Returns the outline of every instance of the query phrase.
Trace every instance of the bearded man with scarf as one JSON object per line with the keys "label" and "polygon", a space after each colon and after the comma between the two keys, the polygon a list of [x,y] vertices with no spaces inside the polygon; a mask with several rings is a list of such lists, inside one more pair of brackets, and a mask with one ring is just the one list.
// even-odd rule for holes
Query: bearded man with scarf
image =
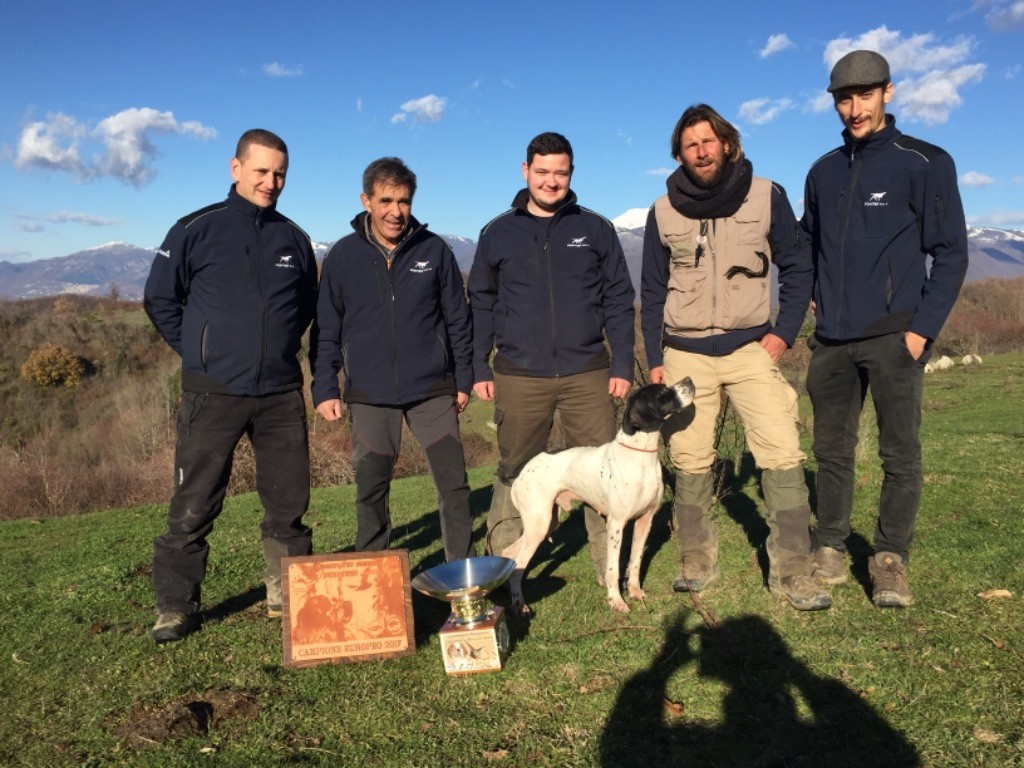
{"label": "bearded man with scarf", "polygon": [[[778,360],[796,339],[810,300],[813,275],[810,254],[784,190],[769,180],[752,176],[752,163],[744,157],[737,129],[705,103],[687,108],[672,131],[671,154],[680,166],[667,180],[668,193],[653,204],[646,224],[642,277],[642,330],[653,383],[691,377],[697,389],[693,424],[671,436],[670,451],[676,474],[673,511],[681,563],[679,577],[672,583],[675,591],[701,591],[719,575],[717,534],[712,519],[715,430],[723,389],[743,421],[748,446],[760,470],[769,528],[766,546],[769,562],[768,586],[773,594],[784,598],[797,610],[822,610],[831,606],[831,596],[811,578],[809,526],[811,513],[797,428],[797,395],[778,369]],[[772,323],[770,263],[776,263],[779,275],[779,313]]]}

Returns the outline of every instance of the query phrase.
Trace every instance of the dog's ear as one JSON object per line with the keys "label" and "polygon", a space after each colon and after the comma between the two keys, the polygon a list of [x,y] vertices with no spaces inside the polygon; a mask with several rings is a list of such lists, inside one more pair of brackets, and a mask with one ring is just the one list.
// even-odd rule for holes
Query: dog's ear
{"label": "dog's ear", "polygon": [[634,410],[637,397],[642,390],[635,390],[628,395],[623,413],[621,428],[625,435],[633,435],[637,430],[637,425],[632,416]]}

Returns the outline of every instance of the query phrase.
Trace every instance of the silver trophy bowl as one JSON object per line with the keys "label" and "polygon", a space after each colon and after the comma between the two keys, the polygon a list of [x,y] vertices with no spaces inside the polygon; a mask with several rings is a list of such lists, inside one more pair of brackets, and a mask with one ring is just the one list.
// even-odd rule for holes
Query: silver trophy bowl
{"label": "silver trophy bowl", "polygon": [[472,625],[486,620],[492,609],[484,597],[502,584],[511,576],[515,568],[515,560],[497,556],[483,556],[463,559],[442,564],[421,573],[411,580],[412,587],[429,596],[450,602],[455,620],[459,625]]}

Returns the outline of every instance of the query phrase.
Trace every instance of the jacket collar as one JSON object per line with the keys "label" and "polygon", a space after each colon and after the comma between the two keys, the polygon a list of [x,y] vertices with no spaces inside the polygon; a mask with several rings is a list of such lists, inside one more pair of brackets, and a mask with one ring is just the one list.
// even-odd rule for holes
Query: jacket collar
{"label": "jacket collar", "polygon": [[[353,218],[350,223],[356,234],[371,245],[387,255],[387,249],[372,237],[369,230],[369,215],[367,211],[362,211]],[[392,255],[412,240],[421,230],[425,230],[427,225],[419,222],[414,216],[410,215],[409,224],[402,239],[390,253]]]}
{"label": "jacket collar", "polygon": [[[528,189],[524,188],[517,193],[512,203],[512,208],[532,216],[529,212],[527,206],[529,199],[529,193]],[[556,210],[554,215],[558,216],[571,207],[578,207],[577,202],[577,198],[575,192],[570,188],[563,204]]]}
{"label": "jacket collar", "polygon": [[842,133],[845,149],[848,154],[856,153],[861,156],[870,155],[881,150],[894,141],[902,134],[896,127],[894,116],[887,114],[885,118],[886,126],[880,130],[872,134],[862,141],[854,141],[846,129]]}
{"label": "jacket collar", "polygon": [[259,223],[260,222],[276,211],[276,206],[270,206],[265,208],[258,206],[247,200],[237,193],[235,185],[233,183],[228,191],[227,203],[230,208],[237,211],[248,218],[252,219]]}

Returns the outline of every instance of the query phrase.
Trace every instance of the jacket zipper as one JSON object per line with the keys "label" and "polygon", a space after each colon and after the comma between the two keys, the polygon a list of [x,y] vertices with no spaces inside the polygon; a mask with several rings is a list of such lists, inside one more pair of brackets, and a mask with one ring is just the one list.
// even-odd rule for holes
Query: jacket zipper
{"label": "jacket zipper", "polygon": [[556,379],[560,376],[557,348],[557,327],[555,311],[555,300],[551,260],[550,245],[551,230],[562,209],[558,210],[551,218],[546,228],[543,250],[547,268],[551,325],[551,351],[554,370]]}
{"label": "jacket zipper", "polygon": [[[850,163],[852,170],[848,187],[845,193],[847,197],[846,204],[845,217],[842,221],[839,255],[840,265],[840,274],[839,297],[845,296],[845,278],[846,274],[845,263],[845,254],[853,201],[853,193],[859,172],[860,165],[855,146],[851,146]],[[843,304],[842,297],[836,303],[835,330],[839,331]]]}
{"label": "jacket zipper", "polygon": [[268,325],[268,316],[266,304],[264,272],[263,267],[263,246],[261,232],[262,224],[261,213],[257,213],[254,218],[254,229],[256,237],[256,274],[259,297],[261,329],[260,338],[260,348],[257,372],[256,391],[259,395],[263,394],[262,389],[262,381],[265,374]]}
{"label": "jacket zipper", "polygon": [[395,304],[396,300],[395,293],[395,286],[392,277],[391,269],[402,247],[414,238],[419,229],[409,232],[399,245],[387,256],[378,248],[381,253],[385,266],[385,274],[388,286],[390,299],[389,310],[389,319],[392,350],[392,367],[395,397],[396,404],[403,404],[400,387],[399,370],[397,355],[397,334]]}

